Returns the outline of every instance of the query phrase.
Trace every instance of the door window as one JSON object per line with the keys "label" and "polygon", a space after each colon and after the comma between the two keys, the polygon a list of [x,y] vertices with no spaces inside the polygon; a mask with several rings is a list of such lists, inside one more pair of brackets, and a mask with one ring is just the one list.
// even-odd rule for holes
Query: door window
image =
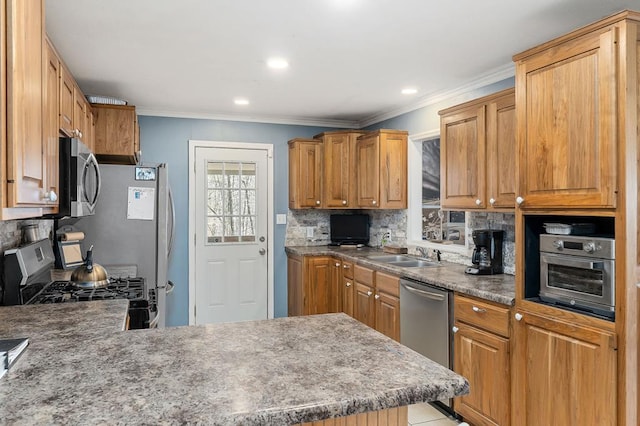
{"label": "door window", "polygon": [[207,181],[206,185],[207,197],[207,219],[206,228],[207,242],[211,244],[234,242],[256,242],[256,163],[250,162],[207,162]]}

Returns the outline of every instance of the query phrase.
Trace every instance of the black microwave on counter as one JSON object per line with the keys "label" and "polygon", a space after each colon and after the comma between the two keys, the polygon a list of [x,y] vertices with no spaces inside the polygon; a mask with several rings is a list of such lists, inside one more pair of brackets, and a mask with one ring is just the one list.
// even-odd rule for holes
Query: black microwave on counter
{"label": "black microwave on counter", "polygon": [[63,137],[59,141],[59,212],[45,217],[52,218],[77,217],[89,216],[94,214],[101,187],[101,181],[99,165],[93,153],[80,139]]}

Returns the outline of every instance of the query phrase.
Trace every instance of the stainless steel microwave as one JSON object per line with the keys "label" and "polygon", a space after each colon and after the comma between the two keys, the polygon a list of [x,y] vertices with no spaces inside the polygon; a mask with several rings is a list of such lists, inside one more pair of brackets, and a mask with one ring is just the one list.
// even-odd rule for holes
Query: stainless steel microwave
{"label": "stainless steel microwave", "polygon": [[94,214],[101,187],[101,179],[99,165],[94,155],[87,146],[78,139],[62,137],[59,141],[59,184],[60,188],[59,205],[59,212],[52,216],[57,218],[68,217],[82,217]]}

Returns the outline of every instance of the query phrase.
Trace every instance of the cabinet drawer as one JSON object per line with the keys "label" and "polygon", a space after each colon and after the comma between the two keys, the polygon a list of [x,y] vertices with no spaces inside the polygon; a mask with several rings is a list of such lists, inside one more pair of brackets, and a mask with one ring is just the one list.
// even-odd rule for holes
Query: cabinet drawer
{"label": "cabinet drawer", "polygon": [[374,277],[375,271],[358,265],[356,265],[354,269],[354,278],[357,282],[368,285],[373,287],[374,283]]}
{"label": "cabinet drawer", "polygon": [[342,264],[343,270],[343,276],[346,278],[354,279],[354,264],[343,260]]}
{"label": "cabinet drawer", "polygon": [[380,291],[394,296],[399,297],[399,277],[382,272],[378,271],[376,273],[376,288]]}
{"label": "cabinet drawer", "polygon": [[454,298],[454,314],[456,321],[460,321],[491,332],[507,337],[509,337],[509,309],[505,307],[499,306],[488,302],[480,301],[456,294]]}

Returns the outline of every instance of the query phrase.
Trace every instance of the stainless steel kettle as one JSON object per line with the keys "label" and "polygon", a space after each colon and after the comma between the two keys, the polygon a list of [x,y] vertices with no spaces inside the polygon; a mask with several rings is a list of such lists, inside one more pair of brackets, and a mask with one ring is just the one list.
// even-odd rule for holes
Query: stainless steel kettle
{"label": "stainless steel kettle", "polygon": [[84,264],[76,268],[71,275],[71,282],[76,286],[80,288],[89,289],[101,288],[106,287],[109,283],[107,272],[103,266],[93,263],[93,244],[87,252]]}

